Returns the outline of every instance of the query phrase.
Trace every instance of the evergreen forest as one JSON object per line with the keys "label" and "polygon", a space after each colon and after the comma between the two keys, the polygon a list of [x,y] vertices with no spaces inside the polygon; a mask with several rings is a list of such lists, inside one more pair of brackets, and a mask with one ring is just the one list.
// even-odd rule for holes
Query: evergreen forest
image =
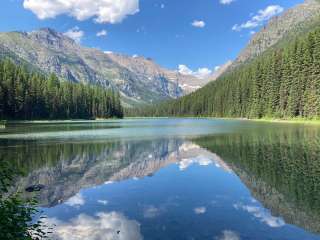
{"label": "evergreen forest", "polygon": [[236,68],[227,72],[217,80],[208,84],[207,86],[189,95],[176,100],[168,101],[127,112],[131,115],[150,116],[193,116],[216,117],[261,118],[281,118],[285,119],[294,118],[317,119],[320,117],[320,28],[317,29],[287,42],[287,43],[269,50],[265,53],[251,61],[243,64]]}
{"label": "evergreen forest", "polygon": [[35,72],[28,71],[26,67],[15,64],[8,60],[4,60],[0,62],[0,119],[11,120],[27,120],[50,119],[85,119],[108,118],[115,117],[119,118],[123,117],[123,113],[120,101],[120,97],[118,93],[112,90],[107,90],[97,86],[91,86],[61,81],[56,76],[52,74],[48,76]]}

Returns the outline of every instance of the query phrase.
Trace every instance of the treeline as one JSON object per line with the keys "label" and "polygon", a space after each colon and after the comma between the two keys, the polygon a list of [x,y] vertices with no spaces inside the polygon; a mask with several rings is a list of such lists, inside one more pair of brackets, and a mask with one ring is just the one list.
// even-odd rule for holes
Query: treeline
{"label": "treeline", "polygon": [[[258,194],[267,193],[268,196],[260,196],[260,199],[269,199],[275,191],[265,189],[275,189],[282,194],[282,202],[288,202],[287,206],[293,206],[293,208],[302,210],[306,213],[300,216],[304,218],[309,218],[309,222],[302,219],[290,223],[310,225],[305,227],[316,232],[320,232],[319,218],[320,214],[320,161],[318,161],[320,148],[320,131],[314,128],[294,128],[290,129],[279,126],[275,128],[269,126],[266,128],[261,128],[257,131],[249,131],[220,136],[203,137],[193,140],[196,144],[217,154],[241,177],[241,171],[251,177],[244,182],[247,184],[253,180],[257,180],[249,185],[252,191]],[[275,209],[279,209],[279,201],[273,201]],[[262,183],[263,191],[257,192],[259,184]],[[292,221],[300,217],[296,216],[287,220]],[[283,213],[293,213],[284,209]]]}
{"label": "treeline", "polygon": [[155,116],[201,116],[224,117],[265,118],[267,117],[276,118],[292,118],[296,117],[309,118],[320,118],[320,28],[311,32],[288,43],[279,49],[270,50],[254,60],[241,66],[218,79],[192,94],[180,99],[166,102],[150,107],[137,109],[128,113],[132,115]]}
{"label": "treeline", "polygon": [[97,86],[90,86],[59,81],[55,75],[46,76],[36,72],[29,72],[24,66],[18,66],[7,60],[0,61],[0,119],[28,120],[37,119],[90,119],[116,117],[121,118],[123,115],[119,94],[111,90],[106,90]]}

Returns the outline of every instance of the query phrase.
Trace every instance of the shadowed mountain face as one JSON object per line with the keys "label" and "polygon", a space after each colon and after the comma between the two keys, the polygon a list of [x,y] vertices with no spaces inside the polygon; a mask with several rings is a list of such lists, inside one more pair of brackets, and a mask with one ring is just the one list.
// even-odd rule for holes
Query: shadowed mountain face
{"label": "shadowed mountain face", "polygon": [[16,32],[0,33],[0,56],[13,59],[16,63],[26,63],[35,69],[39,69],[46,74],[55,73],[61,78],[72,82],[99,85],[108,88],[112,87],[120,91],[124,102],[128,105],[132,105],[140,103],[150,103],[162,100],[177,98],[197,89],[207,83],[207,81],[198,79],[192,76],[188,76],[180,74],[176,71],[172,71],[162,68],[153,61],[142,57],[119,55],[121,54],[105,53],[96,49],[81,46],[71,39],[64,35],[48,28],[44,28],[37,31],[29,32]]}

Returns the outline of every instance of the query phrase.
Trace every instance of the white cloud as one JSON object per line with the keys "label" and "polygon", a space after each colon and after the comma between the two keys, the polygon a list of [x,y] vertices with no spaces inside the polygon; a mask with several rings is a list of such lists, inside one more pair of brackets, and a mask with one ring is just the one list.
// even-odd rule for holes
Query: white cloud
{"label": "white cloud", "polygon": [[81,214],[67,222],[62,221],[54,218],[50,218],[45,221],[45,224],[49,226],[54,226],[54,231],[52,235],[52,239],[63,240],[103,240],[107,239],[122,240],[142,240],[143,238],[140,232],[140,225],[137,221],[128,219],[123,215],[116,212],[106,213],[100,212],[94,217],[89,216],[85,214]]}
{"label": "white cloud", "polygon": [[138,58],[140,56],[136,54],[134,54],[133,56],[132,54],[132,58]]}
{"label": "white cloud", "polygon": [[240,31],[244,29],[250,29],[255,28],[262,25],[262,24],[270,19],[274,16],[279,14],[284,11],[283,7],[282,7],[278,5],[271,5],[269,6],[263,10],[259,10],[258,12],[259,13],[254,16],[248,21],[239,25],[239,24],[234,25],[232,29],[232,30],[236,31]]}
{"label": "white cloud", "polygon": [[70,206],[75,207],[81,206],[85,204],[85,201],[81,193],[79,193],[77,194],[66,201],[65,204]]}
{"label": "white cloud", "polygon": [[206,208],[204,207],[198,207],[194,209],[195,214],[199,214],[197,215],[202,214],[206,213]]}
{"label": "white cloud", "polygon": [[153,206],[149,206],[145,208],[143,214],[145,219],[146,218],[154,218],[160,215],[161,211],[160,209]]}
{"label": "white cloud", "polygon": [[220,3],[224,5],[228,5],[235,1],[236,0],[220,0]]}
{"label": "white cloud", "polygon": [[200,68],[196,71],[195,75],[197,78],[202,79],[203,79],[209,76],[212,72],[213,71],[207,68]]}
{"label": "white cloud", "polygon": [[[115,183],[112,181],[106,181],[104,184],[107,185]],[[111,54],[113,52],[109,53],[111,52],[107,53],[107,54]]]}
{"label": "white cloud", "polygon": [[97,32],[96,36],[98,37],[107,36],[107,31],[105,30],[100,30],[102,31]]}
{"label": "white cloud", "polygon": [[[111,51],[104,51],[105,54],[113,54],[113,52]],[[106,182],[105,184],[107,184]]]}
{"label": "white cloud", "polygon": [[182,171],[186,169],[193,164],[199,164],[201,166],[207,166],[211,164],[212,164],[212,160],[210,158],[203,156],[198,156],[194,158],[190,158],[184,159],[183,160],[179,162],[179,169]]}
{"label": "white cloud", "polygon": [[284,226],[285,224],[284,220],[281,218],[272,216],[270,212],[267,210],[263,208],[257,206],[249,205],[244,205],[240,203],[241,204],[234,204],[234,208],[237,209],[241,209],[251,214],[262,222],[266,224],[271,227],[276,228]]}
{"label": "white cloud", "polygon": [[178,70],[180,74],[185,75],[193,75],[193,71],[185,65],[182,64],[178,66],[178,69],[180,70]]}
{"label": "white cloud", "polygon": [[222,233],[223,234],[219,237],[215,239],[219,240],[240,240],[240,238],[236,232],[229,230],[224,230]]}
{"label": "white cloud", "polygon": [[220,71],[221,66],[215,66],[214,70],[216,73],[219,69]]}
{"label": "white cloud", "polygon": [[196,71],[193,71],[188,67],[186,65],[180,64],[178,67],[178,72],[183,75],[192,75],[200,79],[203,79],[209,76],[212,72],[213,71],[207,68],[200,68]]}
{"label": "white cloud", "polygon": [[68,31],[64,33],[64,35],[74,40],[75,42],[80,43],[84,35],[84,32],[83,31],[79,29],[80,28],[76,26],[76,27],[73,28],[68,30]]}
{"label": "white cloud", "polygon": [[206,24],[204,21],[200,20],[195,20],[190,24],[194,27],[200,28],[204,28]]}
{"label": "white cloud", "polygon": [[97,201],[99,204],[106,205],[108,204],[108,201],[106,200],[99,200]]}
{"label": "white cloud", "polygon": [[93,0],[95,1],[89,0],[24,0],[23,4],[24,8],[30,10],[40,19],[44,19],[53,18],[59,15],[65,14],[74,17],[80,21],[89,19],[93,17],[95,22],[100,23],[110,23],[112,24],[121,22],[125,18],[129,15],[133,15],[139,12],[139,0]]}
{"label": "white cloud", "polygon": [[162,9],[166,8],[165,7],[165,4],[161,4],[160,7]]}

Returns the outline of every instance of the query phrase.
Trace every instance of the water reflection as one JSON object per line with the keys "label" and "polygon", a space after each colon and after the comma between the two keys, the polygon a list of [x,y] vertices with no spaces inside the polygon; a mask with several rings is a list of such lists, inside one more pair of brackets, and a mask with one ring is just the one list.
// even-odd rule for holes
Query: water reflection
{"label": "water reflection", "polygon": [[[273,214],[281,216],[289,223],[301,226],[311,231],[320,233],[320,134],[319,130],[304,128],[296,128],[289,131],[285,129],[275,131],[269,129],[262,132],[252,132],[244,134],[234,134],[215,137],[206,137],[195,140],[201,146],[209,150],[214,151],[224,159],[251,191],[255,198],[262,202],[267,208],[271,209]],[[242,206],[241,208],[256,215],[264,215],[259,213],[253,208]],[[281,222],[273,225],[281,225]]]}
{"label": "water reflection", "polygon": [[266,127],[256,131],[240,131],[232,133],[186,139],[180,138],[160,138],[144,140],[123,140],[54,144],[23,144],[1,151],[0,158],[12,160],[12,165],[24,170],[27,174],[17,181],[16,188],[22,191],[30,185],[42,184],[46,187],[39,193],[40,206],[48,216],[48,224],[56,224],[55,235],[56,239],[197,239],[320,239],[314,234],[306,232],[302,228],[315,233],[320,233],[320,131],[303,127],[292,127],[277,129]]}
{"label": "water reflection", "polygon": [[[227,172],[231,172],[231,170],[218,155],[210,152],[189,141],[178,139],[160,139],[149,141],[121,141],[105,143],[67,144],[62,144],[38,146],[28,146],[20,147],[14,151],[2,152],[1,157],[4,159],[15,159],[14,166],[18,166],[28,172],[27,177],[21,178],[17,184],[21,192],[29,186],[40,184],[46,187],[41,191],[39,199],[41,206],[53,206],[65,202],[69,205],[83,205],[83,200],[78,193],[82,189],[104,184],[109,184],[122,181],[129,179],[138,179],[151,176],[160,169],[173,164],[177,164],[180,170],[184,171],[193,164],[204,166],[212,164],[223,169]],[[23,160],[25,156],[28,156],[28,161]]]}
{"label": "water reflection", "polygon": [[56,239],[65,240],[84,240],[82,239],[91,240],[109,239],[116,240],[139,240],[143,238],[140,232],[140,224],[136,221],[127,219],[123,214],[115,212],[105,213],[107,212],[98,212],[94,217],[85,214],[81,214],[74,218],[66,222],[59,220],[55,218],[48,218],[45,223],[50,226],[54,226],[54,233],[50,236]]}

